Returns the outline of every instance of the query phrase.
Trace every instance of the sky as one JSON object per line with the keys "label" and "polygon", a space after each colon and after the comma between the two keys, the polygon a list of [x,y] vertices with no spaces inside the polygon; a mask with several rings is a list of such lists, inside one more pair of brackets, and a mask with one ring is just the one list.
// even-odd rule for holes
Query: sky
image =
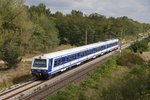
{"label": "sky", "polygon": [[46,5],[46,7],[50,9],[52,13],[56,13],[54,12],[59,11],[65,14],[67,14],[71,12],[71,10],[79,10],[83,12],[83,13],[88,15],[92,13],[97,13],[103,15],[107,17],[117,17],[126,16],[142,23],[149,23],[150,25],[150,0],[26,0],[26,4],[30,6],[34,5],[38,5],[38,4],[42,3]]}

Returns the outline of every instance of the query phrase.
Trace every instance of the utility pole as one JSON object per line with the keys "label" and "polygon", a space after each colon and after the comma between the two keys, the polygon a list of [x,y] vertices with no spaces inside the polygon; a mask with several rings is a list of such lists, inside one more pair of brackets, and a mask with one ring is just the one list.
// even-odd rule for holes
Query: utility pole
{"label": "utility pole", "polygon": [[86,32],[85,37],[85,45],[87,45],[87,29],[86,31],[85,34]]}

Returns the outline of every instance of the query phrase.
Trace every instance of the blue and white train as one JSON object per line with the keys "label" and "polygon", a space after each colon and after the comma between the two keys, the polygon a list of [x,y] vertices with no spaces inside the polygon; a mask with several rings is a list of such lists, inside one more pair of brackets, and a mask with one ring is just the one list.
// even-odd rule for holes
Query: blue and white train
{"label": "blue and white train", "polygon": [[100,55],[102,55],[106,53],[114,50],[119,48],[119,40],[117,39],[114,39],[103,42],[100,42],[83,46],[69,49],[55,52],[42,55],[34,57],[32,61],[32,66],[31,71],[33,75],[39,78],[48,78],[50,76],[59,72],[61,72],[73,66],[78,65],[83,62],[90,59],[94,58]]}

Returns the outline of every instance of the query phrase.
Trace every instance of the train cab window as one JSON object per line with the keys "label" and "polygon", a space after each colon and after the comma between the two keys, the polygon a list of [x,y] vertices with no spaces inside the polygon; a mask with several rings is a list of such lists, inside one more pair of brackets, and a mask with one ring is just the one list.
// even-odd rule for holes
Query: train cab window
{"label": "train cab window", "polygon": [[35,59],[33,65],[33,67],[37,67],[44,68],[46,67],[47,63],[46,59]]}

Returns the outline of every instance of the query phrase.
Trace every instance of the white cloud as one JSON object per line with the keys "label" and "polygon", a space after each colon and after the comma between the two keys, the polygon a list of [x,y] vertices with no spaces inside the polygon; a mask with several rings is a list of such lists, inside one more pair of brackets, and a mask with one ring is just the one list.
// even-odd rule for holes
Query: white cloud
{"label": "white cloud", "polygon": [[109,16],[117,17],[122,16],[127,16],[134,19],[139,21],[142,22],[150,23],[150,18],[148,18],[150,15],[150,1],[148,0],[58,0],[28,0],[26,1],[27,5],[38,5],[40,3],[44,3],[47,7],[51,9],[52,12],[60,11],[64,13],[70,13],[70,12],[72,9],[79,10],[86,14],[97,13],[110,17]]}

